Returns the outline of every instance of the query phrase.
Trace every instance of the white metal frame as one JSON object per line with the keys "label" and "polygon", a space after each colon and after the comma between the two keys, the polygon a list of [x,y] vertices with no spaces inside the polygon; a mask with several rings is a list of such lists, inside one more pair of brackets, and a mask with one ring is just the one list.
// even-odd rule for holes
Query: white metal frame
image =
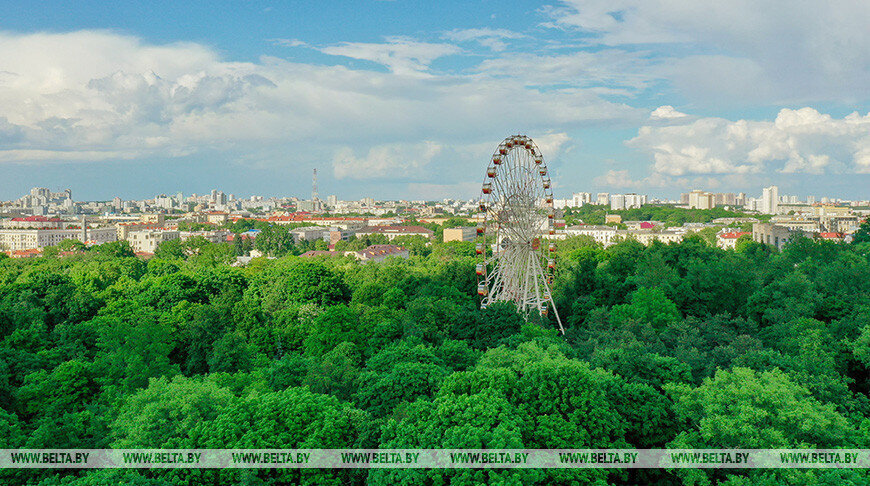
{"label": "white metal frame", "polygon": [[[507,138],[498,145],[489,163],[483,185],[480,207],[485,217],[478,236],[478,252],[482,246],[482,265],[478,265],[478,290],[483,308],[496,301],[512,301],[526,317],[533,311],[546,316],[551,308],[560,331],[565,334],[553,300],[549,284],[552,280],[553,270],[547,261],[554,257],[548,254],[554,247],[542,237],[546,234],[555,234],[552,186],[548,170],[540,151],[531,138],[523,135],[515,135]],[[486,241],[494,241],[492,257],[486,258]]]}

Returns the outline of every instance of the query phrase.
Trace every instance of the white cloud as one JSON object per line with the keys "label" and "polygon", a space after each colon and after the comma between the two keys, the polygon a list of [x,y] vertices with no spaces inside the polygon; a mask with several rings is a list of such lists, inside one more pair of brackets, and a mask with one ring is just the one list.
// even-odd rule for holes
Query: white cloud
{"label": "white cloud", "polygon": [[[354,168],[346,162],[355,160],[378,173],[378,160],[397,160],[398,155],[381,147],[410,146],[430,139],[445,147],[485,143],[492,145],[518,127],[546,134],[555,126],[560,129],[639,118],[640,110],[603,100],[592,90],[578,88],[541,90],[528,88],[520,80],[454,75],[409,76],[362,69],[307,64],[266,57],[255,63],[228,62],[208,47],[189,43],[154,46],[132,37],[105,32],[82,31],[62,34],[0,34],[0,162],[117,160],[184,155],[207,149],[230,150],[238,154],[255,152],[280,164],[326,156],[326,160],[341,147],[350,147],[351,157],[340,157],[338,173],[351,178]],[[397,41],[394,45],[410,50],[392,55],[423,66],[441,51],[428,51],[430,45]],[[403,171],[385,172],[382,178],[394,174],[397,180],[420,180]]]}
{"label": "white cloud", "polygon": [[659,107],[652,111],[650,115],[650,119],[655,120],[670,120],[684,118],[688,116],[687,114],[675,110],[673,106],[668,105],[664,105]]}
{"label": "white cloud", "polygon": [[855,112],[841,119],[837,119],[808,107],[796,110],[782,109],[774,121],[731,121],[719,118],[701,118],[667,126],[645,126],[626,144],[652,156],[654,160],[652,170],[656,173],[672,176],[681,176],[695,174],[756,174],[772,169],[785,173],[804,173],[819,174],[827,172],[870,172],[868,157],[870,150],[870,112],[864,117]]}
{"label": "white cloud", "polygon": [[372,147],[364,157],[358,157],[350,147],[345,147],[338,150],[333,158],[333,168],[335,177],[339,179],[347,178],[354,179],[377,179],[381,178],[396,179],[398,171],[403,175],[408,175],[412,178],[418,178],[425,167],[437,155],[441,152],[442,147],[434,142],[428,141],[417,144],[391,144]]}
{"label": "white cloud", "polygon": [[508,46],[504,39],[519,39],[527,37],[523,34],[505,29],[477,28],[472,29],[458,29],[443,33],[442,38],[456,42],[465,42],[474,41],[496,52],[504,51]]}
{"label": "white cloud", "polygon": [[360,43],[346,42],[318,49],[325,54],[348,57],[356,59],[371,61],[385,66],[393,73],[403,75],[419,75],[427,71],[432,61],[439,58],[460,53],[461,49],[455,45],[442,43],[426,43],[398,37],[391,37],[386,39],[386,43]]}
{"label": "white cloud", "polygon": [[644,66],[648,65],[641,52],[628,52],[612,49],[607,49],[595,52],[578,51],[567,54],[545,56],[527,53],[511,53],[498,58],[485,60],[476,67],[475,71],[492,76],[508,76],[523,80],[529,86],[561,85],[606,87],[611,90],[615,87],[626,87],[635,92],[646,87],[655,78],[646,72]]}
{"label": "white cloud", "polygon": [[299,39],[293,39],[276,38],[269,41],[274,44],[286,47],[310,47],[309,44]]}
{"label": "white cloud", "polygon": [[[577,29],[589,34],[587,42],[611,46],[638,44],[656,44],[662,61],[656,73],[670,80],[689,95],[706,101],[710,95],[720,101],[738,101],[799,102],[813,100],[835,100],[849,102],[866,100],[870,89],[866,81],[870,76],[870,3],[850,0],[833,0],[826,2],[794,2],[787,0],[756,1],[738,0],[725,2],[714,0],[679,1],[669,0],[563,0],[560,5],[545,8],[543,12],[552,18],[550,25],[571,30]],[[681,49],[671,49],[663,45],[681,43]]]}
{"label": "white cloud", "polygon": [[560,157],[563,152],[566,148],[570,148],[571,139],[567,133],[562,132],[558,133],[548,133],[532,137],[535,143],[538,147],[541,153],[547,162],[551,161]]}

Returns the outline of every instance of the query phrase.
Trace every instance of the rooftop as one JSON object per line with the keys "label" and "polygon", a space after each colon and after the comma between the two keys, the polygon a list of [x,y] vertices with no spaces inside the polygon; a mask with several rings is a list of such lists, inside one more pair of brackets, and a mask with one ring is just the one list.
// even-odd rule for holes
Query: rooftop
{"label": "rooftop", "polygon": [[718,235],[716,235],[720,238],[727,239],[737,239],[745,235],[751,235],[751,233],[749,232],[729,232],[725,233],[721,233]]}

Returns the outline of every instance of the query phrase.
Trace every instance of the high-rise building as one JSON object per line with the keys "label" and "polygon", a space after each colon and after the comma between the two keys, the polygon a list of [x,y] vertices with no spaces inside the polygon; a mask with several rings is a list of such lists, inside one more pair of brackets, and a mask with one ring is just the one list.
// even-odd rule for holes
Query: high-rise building
{"label": "high-rise building", "polygon": [[632,208],[641,208],[647,201],[647,195],[639,195],[634,193],[630,193],[625,195],[625,207],[629,209]]}
{"label": "high-rise building", "polygon": [[596,199],[596,204],[599,205],[608,205],[609,203],[609,193],[598,193]]}
{"label": "high-rise building", "polygon": [[611,210],[622,210],[626,208],[626,196],[619,194],[614,194],[610,196],[610,206]]}
{"label": "high-rise building", "polygon": [[770,186],[763,189],[762,194],[762,202],[760,212],[767,214],[776,214],[778,210],[779,202],[778,186]]}
{"label": "high-rise building", "polygon": [[715,197],[713,194],[700,190],[694,190],[689,193],[688,204],[691,209],[710,209],[715,207]]}
{"label": "high-rise building", "polygon": [[581,207],[585,204],[590,204],[592,200],[592,196],[591,193],[586,192],[574,193],[570,201],[570,207]]}

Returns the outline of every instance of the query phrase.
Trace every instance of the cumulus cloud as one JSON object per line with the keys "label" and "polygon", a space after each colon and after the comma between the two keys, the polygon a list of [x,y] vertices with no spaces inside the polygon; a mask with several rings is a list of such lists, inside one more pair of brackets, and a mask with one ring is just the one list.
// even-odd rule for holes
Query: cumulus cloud
{"label": "cumulus cloud", "polygon": [[389,144],[372,147],[364,157],[358,157],[350,147],[345,147],[338,150],[333,159],[334,176],[339,179],[347,178],[354,179],[371,179],[386,178],[395,179],[399,170],[404,174],[411,173],[411,178],[417,178],[428,163],[442,150],[442,146],[430,141],[417,144]]}
{"label": "cumulus cloud", "polygon": [[460,48],[451,44],[418,42],[410,39],[398,37],[388,37],[384,43],[360,43],[346,42],[318,49],[325,54],[347,57],[374,62],[385,66],[393,73],[403,75],[419,75],[427,71],[431,62],[436,59],[461,52]]}
{"label": "cumulus cloud", "polygon": [[675,110],[673,106],[668,105],[664,105],[659,107],[652,111],[650,115],[650,119],[655,120],[670,120],[684,118],[688,116],[687,114]]}
{"label": "cumulus cloud", "polygon": [[[420,69],[447,50],[420,43],[391,41],[396,52],[383,54],[395,69],[391,72],[297,63],[267,56],[254,63],[229,62],[208,47],[190,43],[152,45],[133,37],[106,32],[84,31],[60,34],[0,34],[0,162],[125,160],[152,157],[174,157],[208,149],[232,149],[235,153],[294,154],[290,159],[310,161],[315,153],[329,159],[341,146],[351,149],[337,158],[336,175],[356,177],[355,163],[379,177],[395,176],[397,180],[412,180],[402,168],[417,167],[420,152],[398,150],[430,139],[440,146],[465,146],[499,139],[519,126],[546,134],[554,126],[566,128],[638,118],[640,110],[604,100],[592,90],[576,88],[541,90],[530,88],[517,79],[454,75],[405,76],[399,72]],[[272,156],[276,164],[286,163],[288,155]]]}
{"label": "cumulus cloud", "polygon": [[870,113],[864,116],[854,113],[839,119],[807,107],[796,110],[782,109],[773,121],[728,120],[720,118],[701,118],[667,126],[645,126],[640,129],[638,135],[626,143],[630,146],[651,155],[654,161],[652,169],[655,173],[672,176],[682,176],[694,174],[753,174],[773,170],[785,173],[808,173],[812,174],[849,172],[856,173],[870,172],[868,157],[870,153]]}
{"label": "cumulus cloud", "polygon": [[548,133],[532,137],[542,154],[548,161],[559,158],[566,149],[570,148],[571,139],[567,133],[561,132],[557,133]]}
{"label": "cumulus cloud", "polygon": [[[669,0],[566,0],[543,10],[551,19],[550,26],[589,33],[588,42],[609,46],[682,44],[685,55],[658,47],[662,61],[656,72],[690,94],[706,101],[708,96],[743,101],[801,102],[807,100],[843,100],[850,102],[867,99],[870,74],[870,30],[870,3],[847,0],[834,0],[822,3],[775,0],[762,2],[699,0],[691,2],[676,2]],[[717,55],[699,54],[713,50]]]}

